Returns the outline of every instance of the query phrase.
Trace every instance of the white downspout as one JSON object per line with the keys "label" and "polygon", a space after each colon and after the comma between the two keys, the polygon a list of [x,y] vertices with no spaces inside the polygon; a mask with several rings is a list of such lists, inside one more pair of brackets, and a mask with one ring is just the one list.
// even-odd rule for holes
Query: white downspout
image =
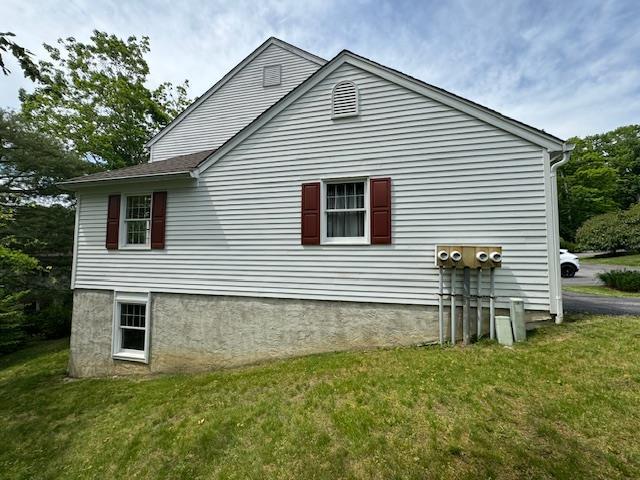
{"label": "white downspout", "polygon": [[552,165],[550,171],[550,183],[552,202],[552,247],[550,267],[552,267],[552,276],[555,280],[555,286],[554,291],[556,307],[556,323],[563,323],[563,314],[562,291],[559,261],[559,214],[557,184],[557,170],[568,162],[572,151],[576,146],[572,144],[563,144],[562,159],[558,162]]}

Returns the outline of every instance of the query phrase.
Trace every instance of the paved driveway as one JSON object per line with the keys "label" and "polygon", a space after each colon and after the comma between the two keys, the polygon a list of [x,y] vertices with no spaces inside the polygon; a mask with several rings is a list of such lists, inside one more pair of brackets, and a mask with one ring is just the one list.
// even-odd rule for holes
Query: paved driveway
{"label": "paved driveway", "polygon": [[[563,303],[565,312],[588,313],[619,315],[640,315],[640,298],[621,298],[593,295],[580,294],[566,291],[563,294]],[[625,267],[619,266],[588,264],[582,264],[580,270],[574,278],[562,278],[562,285],[601,285],[602,283],[598,278],[597,274],[602,272],[619,269],[624,269]]]}
{"label": "paved driveway", "polygon": [[599,265],[582,263],[580,269],[573,278],[562,278],[562,285],[600,285],[603,283],[598,279],[598,274],[607,271],[624,269],[624,266],[610,265]]}
{"label": "paved driveway", "polygon": [[574,293],[565,291],[563,294],[563,304],[565,313],[573,312],[574,313],[590,313],[612,315],[640,315],[640,298],[621,298],[593,295],[587,295]]}

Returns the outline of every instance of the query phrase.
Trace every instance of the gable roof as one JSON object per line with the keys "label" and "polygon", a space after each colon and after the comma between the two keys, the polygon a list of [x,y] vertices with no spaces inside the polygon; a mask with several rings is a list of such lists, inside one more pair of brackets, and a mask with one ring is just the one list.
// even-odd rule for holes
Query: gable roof
{"label": "gable roof", "polygon": [[[379,76],[463,112],[551,151],[562,151],[565,141],[544,131],[528,125],[469,100],[356,54],[344,49],[330,61],[321,67],[304,81],[275,103],[217,149],[205,150],[196,153],[174,157],[169,159],[75,178],[58,184],[62,186],[75,186],[108,180],[139,179],[164,175],[184,175],[196,177],[219,159],[283,110],[343,64],[347,63]],[[264,45],[271,40],[282,42],[271,37]]]}
{"label": "gable roof", "polygon": [[168,176],[179,176],[190,177],[197,166],[210,155],[215,152],[215,148],[194,153],[177,156],[165,160],[141,164],[137,165],[73,178],[57,184],[63,187],[89,185],[97,182],[127,180],[163,177]]}
{"label": "gable roof", "polygon": [[392,82],[398,84],[427,97],[470,115],[487,123],[533,143],[551,151],[561,151],[565,141],[558,137],[514,119],[462,97],[361,56],[345,49],[311,75],[303,82],[262,113],[253,121],[219,147],[213,154],[198,165],[197,174],[201,173],[258,129],[268,122],[279,113],[342,65],[348,63]]}
{"label": "gable roof", "polygon": [[321,66],[326,64],[327,60],[306,51],[274,37],[270,37],[210,88],[177,116],[166,126],[149,140],[144,146],[148,148],[159,140],[179,124],[184,118],[226,84],[248,64],[270,46],[274,45]]}

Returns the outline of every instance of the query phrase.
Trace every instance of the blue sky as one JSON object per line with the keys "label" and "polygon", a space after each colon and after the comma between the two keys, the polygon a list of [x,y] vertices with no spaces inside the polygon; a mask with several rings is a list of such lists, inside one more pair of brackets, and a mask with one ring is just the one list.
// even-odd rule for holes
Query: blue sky
{"label": "blue sky", "polygon": [[[345,48],[487,106],[519,120],[562,137],[597,133],[631,123],[640,123],[640,1],[431,1],[375,1],[286,0],[261,2],[198,0],[188,1],[0,0],[0,31],[14,31],[18,41],[43,59],[42,42],[53,43],[59,37],[73,36],[84,41],[95,28],[123,36],[147,35],[151,38],[150,83],[191,81],[190,96],[198,96],[268,37],[275,36],[328,59]],[[32,88],[12,62],[13,75],[0,78],[0,107],[18,108],[17,88]]]}

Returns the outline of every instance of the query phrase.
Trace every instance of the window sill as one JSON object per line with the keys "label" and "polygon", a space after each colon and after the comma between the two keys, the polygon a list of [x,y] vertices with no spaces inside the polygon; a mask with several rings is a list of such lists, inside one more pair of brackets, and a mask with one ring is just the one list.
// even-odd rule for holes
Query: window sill
{"label": "window sill", "polygon": [[116,360],[120,360],[138,362],[147,364],[148,360],[145,352],[140,352],[140,353],[132,351],[130,352],[125,351],[121,351],[112,355],[112,358]]}
{"label": "window sill", "polygon": [[370,241],[366,238],[348,238],[344,237],[346,238],[325,239],[322,240],[321,245],[326,246],[346,246],[353,245],[357,246],[370,245]]}
{"label": "window sill", "polygon": [[130,244],[126,244],[124,245],[120,245],[119,248],[121,250],[151,250],[151,248],[149,244],[142,245]]}

